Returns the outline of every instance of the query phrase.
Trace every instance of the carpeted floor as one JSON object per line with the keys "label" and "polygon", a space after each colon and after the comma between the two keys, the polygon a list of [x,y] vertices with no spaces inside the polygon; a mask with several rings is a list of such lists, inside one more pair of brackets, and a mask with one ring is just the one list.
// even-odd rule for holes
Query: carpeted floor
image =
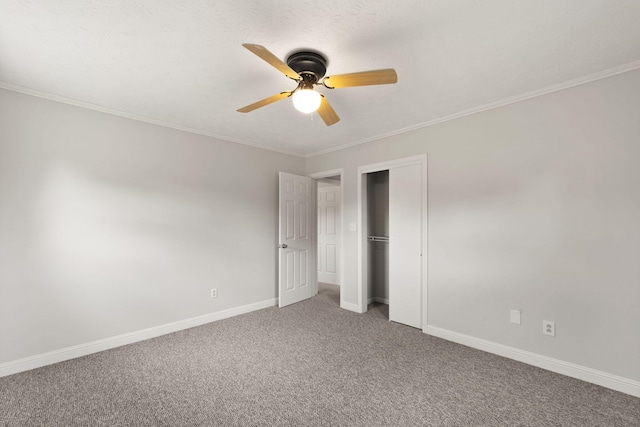
{"label": "carpeted floor", "polygon": [[339,309],[339,288],[323,284],[317,297],[282,309],[274,307],[119,348],[0,379],[0,425],[7,426],[625,426],[640,426],[640,399],[423,334],[420,330],[388,322],[387,305],[372,304],[368,313],[360,315]]}

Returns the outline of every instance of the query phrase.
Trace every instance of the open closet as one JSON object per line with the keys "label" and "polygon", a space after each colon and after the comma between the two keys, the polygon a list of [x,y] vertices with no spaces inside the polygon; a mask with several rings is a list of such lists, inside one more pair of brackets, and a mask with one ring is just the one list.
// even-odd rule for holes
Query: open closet
{"label": "open closet", "polygon": [[366,263],[363,272],[366,277],[366,303],[377,301],[389,305],[389,320],[422,329],[422,318],[423,239],[423,165],[418,163],[393,167],[362,174],[367,184],[361,188],[365,193],[363,199],[366,203],[362,212],[364,229],[366,236],[363,261]]}
{"label": "open closet", "polygon": [[368,303],[375,302],[389,304],[389,203],[389,170],[369,173],[367,179],[367,203],[368,227],[367,234],[368,256]]}

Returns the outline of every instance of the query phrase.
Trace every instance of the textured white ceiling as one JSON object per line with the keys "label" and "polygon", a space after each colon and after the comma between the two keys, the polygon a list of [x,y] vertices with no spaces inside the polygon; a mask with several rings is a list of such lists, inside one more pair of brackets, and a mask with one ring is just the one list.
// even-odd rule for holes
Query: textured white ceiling
{"label": "textured white ceiling", "polygon": [[[354,0],[135,0],[0,0],[0,86],[94,105],[98,108],[227,139],[307,155],[411,129],[446,117],[640,61],[640,0],[490,0],[392,0],[378,1]],[[323,91],[342,120],[328,128],[316,114],[305,115],[296,111],[287,99],[247,114],[237,113],[236,109],[276,93],[295,88],[295,84],[240,45],[245,42],[261,44],[283,60],[294,50],[308,47],[322,52],[329,58],[328,75],[391,67],[397,69],[398,84]]]}

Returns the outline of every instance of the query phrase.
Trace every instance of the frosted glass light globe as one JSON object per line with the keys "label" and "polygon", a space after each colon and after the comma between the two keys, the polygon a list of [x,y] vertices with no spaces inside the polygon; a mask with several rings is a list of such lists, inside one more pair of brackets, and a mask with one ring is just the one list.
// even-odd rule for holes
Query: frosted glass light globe
{"label": "frosted glass light globe", "polygon": [[319,108],[321,101],[321,95],[317,92],[311,89],[301,89],[293,93],[292,98],[293,104],[296,109],[301,112],[307,114],[315,111]]}

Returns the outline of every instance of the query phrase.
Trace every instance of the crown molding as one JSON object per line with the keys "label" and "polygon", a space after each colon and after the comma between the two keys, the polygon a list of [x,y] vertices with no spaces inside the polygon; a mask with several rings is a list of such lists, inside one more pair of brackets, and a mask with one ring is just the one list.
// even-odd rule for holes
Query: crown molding
{"label": "crown molding", "polygon": [[52,101],[70,105],[107,114],[147,123],[198,135],[212,138],[227,142],[236,143],[282,154],[305,158],[304,155],[300,153],[279,149],[228,136],[216,134],[154,119],[139,115],[105,107],[79,100],[45,92],[21,86],[14,85],[0,80],[0,89],[4,89]]}
{"label": "crown molding", "polygon": [[414,125],[372,137],[349,143],[305,155],[306,159],[379,140],[409,132],[482,112],[502,107],[511,104],[557,92],[627,72],[634,71],[640,69],[640,60],[584,76],[561,83],[511,97],[469,109]]}
{"label": "crown molding", "polygon": [[505,106],[511,104],[560,91],[624,73],[640,69],[640,60],[584,76],[561,83],[486,104],[389,132],[308,154],[279,149],[232,137],[203,131],[134,114],[105,107],[79,100],[11,84],[0,80],[0,88],[74,106],[160,126],[220,140],[235,143],[278,153],[307,159],[337,151],[380,140],[471,115]]}

